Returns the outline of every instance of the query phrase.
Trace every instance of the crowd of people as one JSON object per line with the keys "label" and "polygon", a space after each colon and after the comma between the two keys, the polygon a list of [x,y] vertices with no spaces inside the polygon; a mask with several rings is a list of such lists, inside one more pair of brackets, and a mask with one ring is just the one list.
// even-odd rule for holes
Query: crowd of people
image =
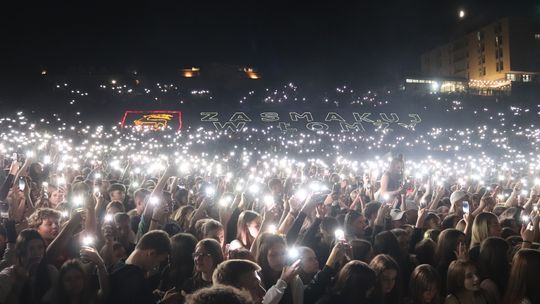
{"label": "crowd of people", "polygon": [[380,303],[413,304],[460,303],[513,304],[540,303],[540,283],[535,277],[535,270],[540,268],[540,218],[538,211],[540,180],[533,175],[512,176],[512,172],[489,172],[496,180],[474,177],[464,170],[442,175],[440,163],[411,168],[400,154],[380,163],[384,170],[362,168],[343,160],[329,166],[318,160],[302,162],[279,161],[257,162],[252,168],[231,160],[226,169],[216,166],[204,172],[178,155],[161,157],[150,170],[140,170],[128,156],[121,161],[89,158],[76,168],[63,165],[64,159],[55,156],[42,163],[31,153],[25,154],[0,155],[7,170],[0,175],[0,254],[0,303],[306,303]]}

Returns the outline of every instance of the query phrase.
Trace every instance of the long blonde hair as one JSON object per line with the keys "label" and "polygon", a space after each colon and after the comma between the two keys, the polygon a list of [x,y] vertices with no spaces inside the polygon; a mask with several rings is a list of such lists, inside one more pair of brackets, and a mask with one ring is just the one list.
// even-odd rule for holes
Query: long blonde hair
{"label": "long blonde hair", "polygon": [[493,221],[498,222],[497,216],[491,213],[486,212],[482,212],[476,216],[473,223],[472,232],[471,247],[479,246],[482,242],[484,240],[491,236],[489,233],[489,227]]}

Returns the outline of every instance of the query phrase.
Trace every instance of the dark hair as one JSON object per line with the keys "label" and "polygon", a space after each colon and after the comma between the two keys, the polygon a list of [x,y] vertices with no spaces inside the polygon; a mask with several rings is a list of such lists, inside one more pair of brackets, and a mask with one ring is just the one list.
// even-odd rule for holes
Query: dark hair
{"label": "dark hair", "polygon": [[456,229],[447,229],[442,231],[439,237],[435,254],[435,259],[438,267],[443,267],[447,266],[451,262],[456,259],[455,253],[458,243],[460,237],[465,237],[464,233]]}
{"label": "dark hair", "polygon": [[372,256],[373,252],[372,251],[372,247],[371,243],[365,240],[355,239],[350,241],[350,242],[352,249],[352,259],[355,260],[359,260],[368,263],[371,261]]}
{"label": "dark hair", "polygon": [[144,200],[149,194],[150,196],[150,191],[146,189],[142,188],[140,188],[136,190],[133,195],[134,197],[134,199],[139,198]]}
{"label": "dark hair", "polygon": [[282,245],[286,247],[286,243],[283,237],[279,235],[265,232],[260,236],[259,236],[256,243],[257,247],[255,259],[257,264],[261,267],[262,280],[264,285],[267,289],[274,285],[278,278],[273,273],[269,265],[267,257],[268,253],[272,246],[278,244]]}
{"label": "dark hair", "polygon": [[[377,280],[376,291],[380,299],[384,299],[382,303],[399,303],[401,296],[401,273],[400,268],[397,262],[390,255],[380,254],[373,258],[369,265],[371,269],[375,272]],[[394,288],[392,290],[387,296],[382,293],[381,286],[382,282],[381,281],[383,273],[387,270],[394,270],[397,272],[396,275]]]}
{"label": "dark hair", "polygon": [[261,269],[257,264],[251,261],[246,260],[234,259],[230,259],[219,264],[214,271],[212,278],[212,282],[215,284],[229,285],[234,287],[241,288],[239,283],[240,277],[246,273],[260,271]]}
{"label": "dark hair", "polygon": [[118,190],[124,192],[125,194],[126,190],[126,187],[122,184],[118,183],[114,183],[109,187],[108,191],[110,194],[110,192]]}
{"label": "dark hair", "polygon": [[258,220],[260,224],[261,219],[258,213],[250,210],[246,210],[241,212],[238,219],[237,224],[237,232],[236,239],[246,248],[250,248],[255,239],[249,232],[248,224],[253,221]]}
{"label": "dark hair", "polygon": [[478,259],[478,264],[480,273],[483,279],[491,279],[496,285],[500,294],[504,294],[507,284],[510,271],[510,267],[508,259],[509,245],[504,239],[495,237],[489,237],[482,242]]}
{"label": "dark hair", "polygon": [[351,302],[362,303],[362,301],[366,301],[368,297],[368,292],[374,287],[376,279],[375,272],[365,263],[360,261],[352,260],[346,264],[339,272],[336,277],[335,283],[332,289],[333,293],[341,296],[341,300],[344,302]]}
{"label": "dark hair", "polygon": [[367,203],[364,209],[364,214],[367,219],[371,218],[372,216],[377,214],[379,209],[380,208],[382,204],[379,202],[374,201]]}
{"label": "dark hair", "polygon": [[[170,238],[171,244],[171,249],[168,268],[168,272],[165,272],[164,276],[168,282],[173,283],[177,288],[181,289],[185,281],[193,275],[194,266],[194,262],[192,255],[195,250],[195,247],[197,243],[197,239],[193,235],[186,233],[178,233]],[[167,289],[173,286],[161,286]]]}
{"label": "dark hair", "polygon": [[437,289],[434,300],[430,304],[437,303],[441,303],[440,294],[440,290],[441,282],[439,274],[433,266],[427,264],[423,264],[416,267],[411,275],[409,286],[409,291],[408,295],[411,300],[413,304],[425,304],[423,295],[426,291],[430,290],[431,286],[435,285]]}
{"label": "dark hair", "polygon": [[15,248],[15,253],[18,258],[22,258],[22,257],[26,256],[28,248],[29,242],[36,239],[42,241],[44,246],[44,251],[45,249],[45,242],[37,230],[33,229],[23,229],[19,234],[16,241]]}
{"label": "dark hair", "polygon": [[191,294],[186,297],[186,304],[251,304],[253,303],[249,294],[247,291],[242,291],[236,288],[229,286],[218,285],[207,288],[203,288]]}
{"label": "dark hair", "polygon": [[127,223],[130,223],[130,218],[128,214],[124,212],[120,212],[115,214],[114,215],[114,221],[115,223],[119,223],[123,221]]}
{"label": "dark hair", "polygon": [[106,207],[106,211],[107,211],[112,208],[114,208],[119,209],[121,213],[125,212],[125,209],[123,203],[119,201],[111,201]]}
{"label": "dark hair", "polygon": [[448,214],[441,224],[441,229],[443,230],[450,229],[454,229],[456,226],[459,220],[459,216],[457,214],[451,213],[453,214]]}
{"label": "dark hair", "polygon": [[57,291],[57,303],[69,303],[69,298],[67,290],[64,288],[63,281],[64,277],[69,271],[74,270],[79,272],[82,274],[84,285],[81,293],[79,298],[80,302],[78,303],[89,303],[90,299],[90,295],[86,292],[89,290],[89,286],[87,286],[86,273],[84,270],[83,266],[80,261],[72,259],[65,262],[60,269],[59,273],[57,287],[56,285]]}
{"label": "dark hair", "polygon": [[245,248],[239,248],[234,250],[229,251],[229,259],[237,259],[253,261],[254,263],[255,259],[251,251]]}
{"label": "dark hair", "polygon": [[195,249],[195,251],[197,247],[201,247],[205,249],[212,257],[213,262],[215,267],[222,262],[223,262],[224,258],[220,243],[214,239],[211,238],[207,238],[200,241],[196,244]]}
{"label": "dark hair", "polygon": [[171,249],[171,244],[168,235],[164,232],[160,230],[154,230],[146,233],[142,237],[137,244],[136,249],[141,250],[155,250],[157,254],[166,254],[170,253]]}
{"label": "dark hair", "polygon": [[532,303],[540,303],[540,281],[538,279],[536,270],[540,269],[540,251],[529,249],[522,249],[517,252],[512,261],[512,267],[505,296],[503,303],[512,304],[516,304],[521,303],[526,298]]}
{"label": "dark hair", "polygon": [[373,247],[376,254],[387,254],[391,256],[395,260],[401,263],[404,259],[402,256],[400,248],[399,243],[395,235],[390,231],[383,231],[375,236]]}
{"label": "dark hair", "polygon": [[416,258],[420,264],[426,264],[435,265],[435,252],[437,244],[431,239],[427,238],[419,242],[415,245],[415,252]]}
{"label": "dark hair", "polygon": [[348,212],[347,213],[344,221],[345,235],[354,235],[355,233],[354,234],[353,222],[362,217],[362,214],[354,210],[352,210]]}
{"label": "dark hair", "polygon": [[464,283],[466,270],[468,267],[472,267],[476,268],[475,264],[471,261],[456,260],[451,262],[448,268],[447,279],[447,286],[446,284],[448,294],[452,294],[457,297],[457,294],[465,289]]}

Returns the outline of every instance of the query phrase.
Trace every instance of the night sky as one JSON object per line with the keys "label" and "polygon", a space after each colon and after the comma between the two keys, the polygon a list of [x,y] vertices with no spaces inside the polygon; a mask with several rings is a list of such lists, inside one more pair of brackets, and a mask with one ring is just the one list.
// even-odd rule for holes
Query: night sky
{"label": "night sky", "polygon": [[[102,68],[112,72],[135,69],[151,74],[168,73],[178,68],[196,66],[211,63],[226,63],[255,66],[268,76],[283,80],[315,78],[366,84],[379,83],[418,71],[420,53],[447,40],[452,33],[466,22],[493,16],[533,14],[537,11],[533,1],[485,0],[466,1],[395,0],[391,1],[364,1],[288,2],[174,1],[119,2],[113,1],[71,1],[76,3],[67,3],[55,1],[26,2],[0,10],[1,53],[0,68],[1,86],[15,87],[45,67],[52,73],[64,73],[71,68],[88,67]],[[459,9],[467,11],[467,19],[460,21],[457,16]]]}

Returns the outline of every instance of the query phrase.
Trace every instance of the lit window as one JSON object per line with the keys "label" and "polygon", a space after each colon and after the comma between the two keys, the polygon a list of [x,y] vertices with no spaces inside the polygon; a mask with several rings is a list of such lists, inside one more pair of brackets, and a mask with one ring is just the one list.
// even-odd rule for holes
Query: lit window
{"label": "lit window", "polygon": [[523,82],[531,82],[532,80],[532,75],[528,74],[524,74],[523,77]]}
{"label": "lit window", "polygon": [[509,73],[507,74],[506,75],[506,79],[512,81],[516,81],[516,75],[514,74]]}

